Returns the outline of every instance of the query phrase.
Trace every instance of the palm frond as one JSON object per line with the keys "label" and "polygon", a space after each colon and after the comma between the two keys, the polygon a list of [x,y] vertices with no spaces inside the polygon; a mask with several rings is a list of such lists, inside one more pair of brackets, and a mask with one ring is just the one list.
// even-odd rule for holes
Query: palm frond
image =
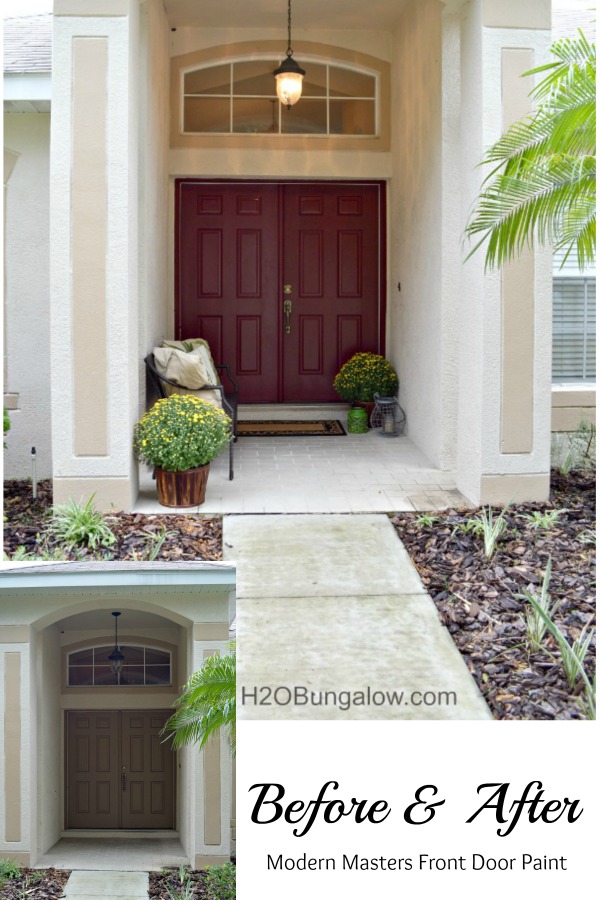
{"label": "palm frond", "polygon": [[487,270],[501,265],[522,251],[524,247],[550,243],[567,257],[576,251],[579,266],[583,267],[595,260],[596,234],[595,191],[596,121],[595,98],[596,47],[580,32],[579,38],[559,40],[552,45],[553,61],[524,74],[549,73],[531,92],[538,106],[533,114],[513,124],[487,152],[481,164],[492,167],[484,181],[477,205],[465,229],[465,236],[477,242],[468,255],[467,260],[487,241],[485,264]]}
{"label": "palm frond", "polygon": [[190,744],[197,744],[201,750],[212,735],[222,729],[227,733],[234,756],[235,754],[236,691],[236,652],[225,656],[213,655],[207,659],[201,669],[192,674],[175,704],[176,710],[166,723],[163,732],[172,742],[174,749]]}

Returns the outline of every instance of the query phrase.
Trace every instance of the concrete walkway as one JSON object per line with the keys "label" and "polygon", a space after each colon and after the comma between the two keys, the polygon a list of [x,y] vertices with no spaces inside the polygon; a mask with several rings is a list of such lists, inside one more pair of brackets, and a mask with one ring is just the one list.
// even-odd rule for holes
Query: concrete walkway
{"label": "concrete walkway", "polygon": [[63,896],[69,900],[106,900],[106,898],[121,898],[121,900],[148,900],[149,877],[147,873],[138,872],[98,871],[73,871],[68,880]]}
{"label": "concrete walkway", "polygon": [[[224,520],[224,557],[237,563],[238,717],[258,719],[489,719],[489,710],[446,628],[439,621],[436,609],[386,515],[346,515],[226,516]],[[300,688],[296,703],[288,694],[296,687]],[[313,691],[314,703],[303,702]]]}

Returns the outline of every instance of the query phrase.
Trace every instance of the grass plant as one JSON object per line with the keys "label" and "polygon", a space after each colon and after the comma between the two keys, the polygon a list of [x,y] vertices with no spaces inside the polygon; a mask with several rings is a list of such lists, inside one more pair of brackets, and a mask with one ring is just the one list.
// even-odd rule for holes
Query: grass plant
{"label": "grass plant", "polygon": [[107,522],[107,518],[96,510],[94,502],[95,493],[85,503],[79,504],[72,499],[66,504],[54,507],[47,532],[67,549],[82,547],[93,549],[100,547],[108,547],[115,543],[116,538]]}
{"label": "grass plant", "polygon": [[519,517],[527,522],[533,528],[547,530],[551,528],[556,524],[564,510],[558,510],[554,509],[541,512],[537,510],[530,514],[521,514]]}
{"label": "grass plant", "polygon": [[535,652],[541,649],[548,627],[559,605],[559,600],[552,606],[549,586],[551,574],[551,559],[549,557],[540,593],[535,593],[525,590],[514,596],[525,600],[530,604],[525,613],[525,622],[530,650]]}
{"label": "grass plant", "polygon": [[499,539],[506,530],[508,526],[508,520],[504,516],[512,501],[512,497],[495,518],[490,504],[487,509],[483,508],[478,516],[471,518],[463,525],[459,525],[455,530],[470,532],[482,536],[484,545],[484,554],[487,559],[491,559],[496,550]]}
{"label": "grass plant", "polygon": [[589,621],[578,637],[570,646],[566,640],[564,643],[559,642],[559,648],[563,664],[564,672],[570,687],[573,690],[580,677],[589,648],[595,634],[595,629],[591,628]]}
{"label": "grass plant", "polygon": [[[529,600],[537,614],[544,622],[547,629],[556,640],[564,663],[566,657],[569,661],[568,665],[573,667],[578,673],[584,685],[584,692],[580,700],[584,713],[588,719],[596,719],[596,692],[595,677],[590,679],[585,670],[583,663],[586,655],[581,656],[581,651],[576,651],[552,621],[547,612],[541,607],[536,597],[531,596]],[[578,640],[581,641],[582,634]]]}

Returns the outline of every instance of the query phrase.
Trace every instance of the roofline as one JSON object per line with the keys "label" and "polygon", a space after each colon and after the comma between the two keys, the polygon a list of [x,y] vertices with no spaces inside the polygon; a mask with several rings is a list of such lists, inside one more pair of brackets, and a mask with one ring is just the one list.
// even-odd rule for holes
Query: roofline
{"label": "roofline", "polygon": [[51,563],[44,571],[31,572],[24,567],[18,571],[14,570],[0,572],[0,590],[19,591],[45,590],[49,592],[56,592],[62,589],[122,588],[155,590],[159,589],[167,593],[186,587],[214,590],[220,592],[235,590],[235,566],[223,563],[205,563],[189,569],[172,568],[162,563],[160,568],[144,569],[140,567],[110,570],[102,569],[94,571],[95,567],[90,564],[90,571],[53,571]]}
{"label": "roofline", "polygon": [[52,76],[50,71],[44,72],[25,72],[4,71],[3,76],[4,101],[52,101]]}

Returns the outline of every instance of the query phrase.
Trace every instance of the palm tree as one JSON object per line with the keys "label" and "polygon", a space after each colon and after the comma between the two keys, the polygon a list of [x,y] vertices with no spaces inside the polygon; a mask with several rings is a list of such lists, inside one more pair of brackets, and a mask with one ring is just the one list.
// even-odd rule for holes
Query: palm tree
{"label": "palm tree", "polygon": [[235,755],[236,693],[236,656],[235,652],[222,656],[216,654],[208,658],[200,670],[192,674],[175,704],[176,710],[164,726],[163,733],[171,737],[174,749],[189,744],[198,744],[201,750],[211,735],[223,728],[228,735],[233,755]]}
{"label": "palm tree", "polygon": [[466,228],[466,236],[484,235],[469,254],[470,257],[487,238],[486,269],[498,267],[520,253],[525,245],[532,247],[535,239],[565,253],[563,261],[575,250],[580,269],[594,261],[596,225],[595,198],[596,149],[595,142],[596,121],[595,92],[596,58],[595,49],[580,30],[579,37],[559,40],[552,44],[551,52],[556,59],[524,74],[550,73],[531,92],[538,106],[532,116],[514,123],[485,155],[482,165],[490,163],[496,166],[484,181],[477,207]]}

